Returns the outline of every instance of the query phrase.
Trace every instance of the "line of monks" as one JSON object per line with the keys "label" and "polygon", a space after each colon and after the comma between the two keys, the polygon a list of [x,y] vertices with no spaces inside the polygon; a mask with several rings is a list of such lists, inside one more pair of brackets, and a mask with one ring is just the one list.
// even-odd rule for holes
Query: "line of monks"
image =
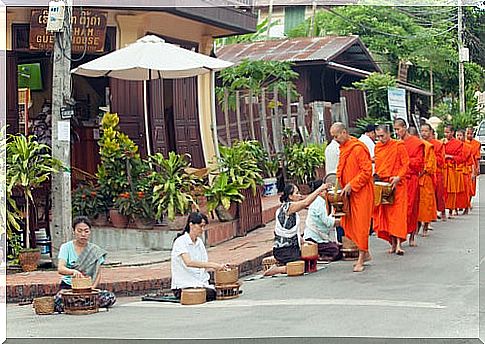
{"label": "line of monks", "polygon": [[[416,246],[416,236],[422,227],[422,235],[427,237],[430,222],[438,220],[438,211],[442,222],[457,215],[459,210],[467,214],[471,208],[471,198],[476,194],[476,179],[479,173],[480,142],[473,138],[473,128],[459,129],[456,133],[452,126],[445,126],[443,140],[437,140],[433,129],[428,123],[420,126],[421,140],[415,128],[407,128],[405,120],[397,119],[394,123],[394,129],[399,139],[391,139],[391,129],[386,125],[377,125],[376,132],[375,160],[374,172],[369,151],[365,144],[348,134],[347,128],[340,122],[333,124],[330,131],[331,135],[340,145],[340,156],[337,171],[337,176],[349,201],[349,213],[342,218],[341,223],[347,237],[353,241],[359,249],[359,257],[353,268],[354,273],[364,271],[364,263],[371,259],[368,246],[369,230],[371,224],[378,237],[388,241],[392,247],[387,251],[391,254],[403,255],[402,243],[409,239],[409,246]],[[374,203],[374,181],[387,182],[392,186],[394,198],[392,204]],[[449,213],[447,217],[446,208]]]}

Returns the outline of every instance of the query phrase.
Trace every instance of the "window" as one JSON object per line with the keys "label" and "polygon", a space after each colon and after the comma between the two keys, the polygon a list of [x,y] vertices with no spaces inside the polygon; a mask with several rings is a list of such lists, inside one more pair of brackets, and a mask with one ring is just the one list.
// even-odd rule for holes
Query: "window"
{"label": "window", "polygon": [[285,7],[285,13],[284,32],[287,33],[292,29],[302,23],[305,19],[305,12],[306,6],[287,6],[289,7]]}

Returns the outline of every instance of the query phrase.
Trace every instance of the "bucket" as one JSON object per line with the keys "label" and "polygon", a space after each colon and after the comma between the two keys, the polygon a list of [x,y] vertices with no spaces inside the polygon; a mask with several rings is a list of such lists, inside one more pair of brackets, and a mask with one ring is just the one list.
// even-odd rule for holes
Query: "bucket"
{"label": "bucket", "polygon": [[263,178],[264,190],[263,195],[266,196],[272,196],[277,194],[277,178],[265,178],[264,180]]}

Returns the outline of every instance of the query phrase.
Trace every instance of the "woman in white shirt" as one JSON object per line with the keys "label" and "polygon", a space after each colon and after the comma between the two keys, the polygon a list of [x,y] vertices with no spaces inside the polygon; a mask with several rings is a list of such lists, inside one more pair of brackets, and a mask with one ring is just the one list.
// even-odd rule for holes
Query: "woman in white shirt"
{"label": "woman in white shirt", "polygon": [[209,275],[205,269],[222,270],[226,265],[208,261],[208,255],[201,237],[205,230],[208,223],[208,219],[206,215],[198,212],[192,212],[188,217],[186,225],[183,232],[178,235],[173,244],[171,255],[171,272],[172,274],[171,287],[175,296],[180,299],[182,289],[189,288],[206,288],[207,301],[215,300],[216,294],[214,286],[209,284]]}

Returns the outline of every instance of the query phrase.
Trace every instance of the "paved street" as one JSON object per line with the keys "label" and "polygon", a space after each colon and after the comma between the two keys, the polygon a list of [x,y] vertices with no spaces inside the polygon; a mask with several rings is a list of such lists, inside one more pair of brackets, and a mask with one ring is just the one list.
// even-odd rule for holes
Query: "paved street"
{"label": "paved street", "polygon": [[[244,294],[238,299],[227,301],[219,301],[198,306],[189,306],[152,302],[141,302],[139,298],[121,298],[115,308],[89,316],[69,316],[65,315],[35,316],[31,306],[7,305],[7,334],[8,338],[23,337],[92,337],[123,338],[219,338],[224,337],[331,336],[414,337],[478,337],[478,300],[479,262],[485,258],[479,257],[478,246],[479,220],[479,205],[476,199],[472,214],[443,223],[439,222],[433,224],[434,229],[428,238],[419,238],[417,249],[404,246],[406,253],[403,257],[386,254],[387,244],[375,237],[371,237],[371,248],[374,258],[363,274],[351,273],[351,262],[339,262],[324,266],[316,273],[302,277],[291,278],[283,276],[243,282]],[[481,193],[485,194],[485,183],[481,182]]]}

